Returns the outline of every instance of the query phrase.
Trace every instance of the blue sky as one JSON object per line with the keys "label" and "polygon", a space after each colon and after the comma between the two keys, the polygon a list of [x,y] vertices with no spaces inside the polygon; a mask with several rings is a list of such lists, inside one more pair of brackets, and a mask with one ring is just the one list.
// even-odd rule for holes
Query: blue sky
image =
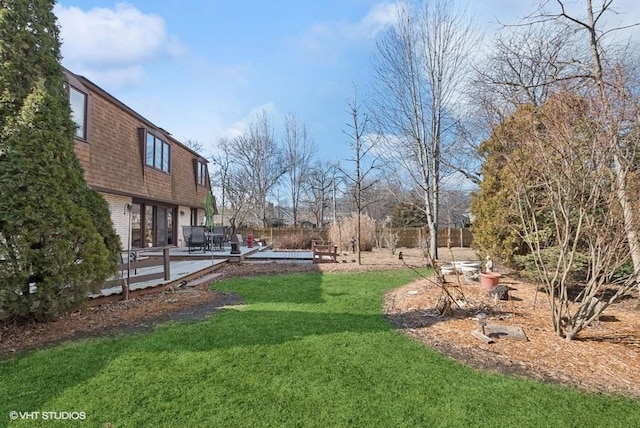
{"label": "blue sky", "polygon": [[[376,35],[392,22],[392,2],[365,0],[188,0],[130,0],[125,2],[101,0],[64,0],[57,3],[55,10],[61,28],[63,65],[93,81],[155,124],[167,130],[180,140],[195,139],[205,147],[204,154],[209,154],[213,145],[219,138],[236,136],[254,112],[264,108],[272,115],[276,131],[281,129],[284,115],[293,111],[306,123],[310,134],[320,149],[318,158],[338,161],[348,157],[348,138],[343,131],[348,129],[347,101],[352,99],[354,84],[365,93],[370,77]],[[510,23],[535,8],[536,0],[466,0],[467,6],[485,32],[490,35],[497,29],[496,18]],[[620,10],[638,12],[632,5],[635,0],[618,0]]]}

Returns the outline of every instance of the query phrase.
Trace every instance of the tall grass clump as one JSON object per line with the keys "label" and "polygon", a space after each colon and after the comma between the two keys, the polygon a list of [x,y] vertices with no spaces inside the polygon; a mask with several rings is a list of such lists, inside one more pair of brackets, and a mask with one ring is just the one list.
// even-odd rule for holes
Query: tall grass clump
{"label": "tall grass clump", "polygon": [[281,233],[273,238],[273,244],[274,248],[288,249],[294,249],[305,250],[311,248],[311,237],[307,234],[302,233],[300,230],[292,230],[285,233]]}
{"label": "tall grass clump", "polygon": [[[328,234],[330,241],[339,246],[341,251],[351,248],[351,241],[356,237],[357,223],[357,214],[353,214],[345,217],[330,225]],[[365,214],[361,214],[361,228],[360,251],[371,251],[375,245],[376,239],[376,224],[375,220]]]}

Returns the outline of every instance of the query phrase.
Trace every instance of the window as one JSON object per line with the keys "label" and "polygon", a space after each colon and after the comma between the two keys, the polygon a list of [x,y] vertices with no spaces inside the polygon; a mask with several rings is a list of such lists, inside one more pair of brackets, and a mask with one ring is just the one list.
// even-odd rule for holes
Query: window
{"label": "window", "polygon": [[202,186],[206,186],[207,167],[205,163],[198,161],[196,165],[197,165],[197,183]]}
{"label": "window", "polygon": [[146,165],[156,168],[165,172],[170,172],[170,147],[168,143],[150,133],[147,133],[145,156],[145,161]]}
{"label": "window", "polygon": [[163,142],[162,147],[162,154],[163,152],[162,161],[162,165],[161,169],[164,171],[168,172],[169,170],[169,146],[168,144]]}
{"label": "window", "polygon": [[69,86],[69,97],[72,114],[72,118],[76,124],[77,127],[75,136],[80,139],[87,140],[87,128],[86,124],[87,116],[87,95],[70,85]]}
{"label": "window", "polygon": [[131,246],[134,248],[142,248],[142,238],[141,240],[143,230],[142,225],[142,218],[143,218],[140,204],[132,204],[131,213]]}
{"label": "window", "polygon": [[198,209],[196,208],[191,208],[190,219],[191,217],[190,224],[191,226],[199,225],[198,218]]}

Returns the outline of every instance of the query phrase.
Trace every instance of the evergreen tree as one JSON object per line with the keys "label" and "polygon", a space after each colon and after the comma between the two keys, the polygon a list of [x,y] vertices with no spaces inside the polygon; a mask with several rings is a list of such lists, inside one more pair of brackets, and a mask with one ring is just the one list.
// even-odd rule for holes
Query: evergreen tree
{"label": "evergreen tree", "polygon": [[0,0],[0,272],[0,320],[19,319],[48,320],[86,303],[88,291],[96,291],[115,270],[116,255],[120,248],[119,238],[114,232],[105,200],[85,184],[81,166],[74,152],[75,125],[72,120],[60,58],[59,32],[53,12],[54,0]]}
{"label": "evergreen tree", "polygon": [[473,246],[476,251],[499,259],[506,264],[512,264],[517,256],[527,253],[528,249],[521,236],[520,218],[515,195],[519,182],[514,173],[514,165],[518,168],[527,168],[526,161],[527,156],[521,149],[521,135],[525,130],[536,126],[534,106],[529,105],[520,107],[516,113],[495,129],[491,137],[480,145],[479,152],[486,160],[482,168],[482,180],[479,190],[472,195],[471,209],[474,219],[471,229],[473,236]]}
{"label": "evergreen tree", "polygon": [[424,210],[420,208],[418,200],[412,203],[400,203],[394,207],[392,215],[392,227],[399,228],[410,227],[408,228],[425,227],[427,224],[428,220]]}

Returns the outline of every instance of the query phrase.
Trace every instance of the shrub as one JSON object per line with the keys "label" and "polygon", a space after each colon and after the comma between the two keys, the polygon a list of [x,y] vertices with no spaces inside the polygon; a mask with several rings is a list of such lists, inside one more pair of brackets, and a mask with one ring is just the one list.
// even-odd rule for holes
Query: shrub
{"label": "shrub", "polygon": [[[540,278],[533,254],[527,254],[529,255],[515,256],[515,265],[519,269],[521,277],[531,280],[538,281]],[[586,280],[588,264],[588,259],[586,255],[578,253],[570,270],[570,279],[577,282]],[[541,250],[542,256],[542,260],[547,270],[553,270],[558,262],[560,255],[559,247],[550,247],[545,249]]]}
{"label": "shrub", "polygon": [[395,231],[385,228],[382,233],[383,241],[384,241],[384,245],[390,252],[390,254],[394,255],[399,241],[399,232]]}

